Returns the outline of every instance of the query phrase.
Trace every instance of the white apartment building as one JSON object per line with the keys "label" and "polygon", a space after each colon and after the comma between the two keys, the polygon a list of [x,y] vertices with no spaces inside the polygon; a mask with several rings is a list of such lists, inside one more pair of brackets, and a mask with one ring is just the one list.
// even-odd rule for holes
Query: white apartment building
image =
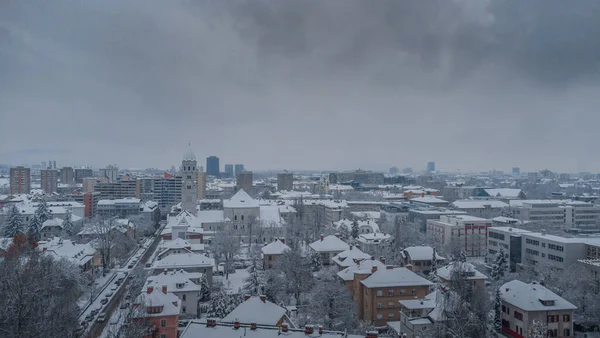
{"label": "white apartment building", "polygon": [[487,236],[488,228],[492,226],[492,221],[488,219],[466,215],[448,215],[441,216],[439,220],[427,220],[427,232],[428,236],[432,237],[437,244],[445,246],[450,246],[461,251],[464,250],[469,257],[479,257],[484,256],[487,252]]}
{"label": "white apartment building", "polygon": [[521,233],[522,241],[522,258],[523,264],[530,265],[537,265],[541,264],[550,266],[555,268],[562,269],[578,260],[586,257],[586,239],[578,238],[568,238],[542,233]]}
{"label": "white apartment building", "polygon": [[498,252],[503,248],[508,262],[509,262],[509,269],[511,272],[515,272],[518,265],[522,263],[522,234],[532,233],[530,231],[518,228],[508,227],[490,227],[488,230],[488,254],[486,257],[486,263],[491,264],[493,263]]}
{"label": "white apartment building", "polygon": [[468,200],[457,200],[450,204],[450,206],[458,210],[465,212],[470,215],[478,217],[491,218],[499,215],[502,209],[510,207],[507,203],[497,200],[480,200],[470,199]]}
{"label": "white apartment building", "polygon": [[561,224],[563,228],[583,230],[598,228],[600,223],[600,206],[588,202],[567,200],[515,200],[510,202],[510,207],[513,213],[514,217],[522,221],[543,222],[549,222]]}

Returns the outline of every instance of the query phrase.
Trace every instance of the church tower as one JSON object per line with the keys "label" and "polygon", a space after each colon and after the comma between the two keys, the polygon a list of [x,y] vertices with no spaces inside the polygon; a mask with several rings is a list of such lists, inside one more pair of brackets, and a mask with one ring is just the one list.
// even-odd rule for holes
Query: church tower
{"label": "church tower", "polygon": [[181,205],[182,209],[196,215],[197,211],[196,210],[198,191],[198,174],[196,157],[191,148],[191,143],[183,158],[181,170],[182,178],[182,182]]}

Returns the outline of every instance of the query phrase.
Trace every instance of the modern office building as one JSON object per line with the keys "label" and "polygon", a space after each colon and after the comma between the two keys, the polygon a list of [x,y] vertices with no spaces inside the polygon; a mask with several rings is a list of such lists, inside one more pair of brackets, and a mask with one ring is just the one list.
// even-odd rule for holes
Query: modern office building
{"label": "modern office building", "polygon": [[206,160],[206,172],[208,176],[220,177],[220,169],[219,158],[215,156],[208,156]]}
{"label": "modern office building", "polygon": [[118,178],[118,167],[117,167],[110,165],[105,168],[99,169],[99,174],[100,178],[107,178],[109,182],[116,182]]}
{"label": "modern office building", "polygon": [[72,167],[63,167],[60,171],[60,182],[63,184],[68,184],[70,185],[74,183],[74,172]]}
{"label": "modern office building", "polygon": [[101,199],[114,199],[129,198],[133,198],[137,196],[137,183],[136,179],[130,178],[127,174],[119,180],[115,182],[97,182],[94,187],[94,191],[101,192]]}
{"label": "modern office building", "polygon": [[10,194],[26,194],[30,193],[31,189],[31,168],[26,168],[22,166],[10,168]]}
{"label": "modern office building", "polygon": [[50,194],[57,192],[58,182],[58,170],[54,169],[44,169],[40,171],[41,181],[41,188],[45,193]]}
{"label": "modern office building", "polygon": [[171,207],[181,202],[182,182],[182,177],[180,173],[175,175],[165,175],[165,177],[154,180],[154,189],[153,187],[154,194],[153,201],[158,202],[161,212],[162,213],[167,213],[170,211]]}
{"label": "modern office building", "polygon": [[433,239],[438,245],[450,247],[453,254],[461,253],[459,251],[465,251],[468,257],[482,257],[486,255],[488,242],[488,230],[492,225],[492,221],[488,219],[467,215],[440,216],[440,220],[427,220],[427,235]]}
{"label": "modern office building", "polygon": [[224,167],[224,171],[228,178],[229,177],[234,177],[234,165],[232,164],[225,164]]}
{"label": "modern office building", "polygon": [[77,168],[74,170],[75,182],[78,183],[82,183],[83,179],[86,178],[93,177],[93,170],[89,168]]}
{"label": "modern office building", "polygon": [[496,256],[502,248],[509,263],[509,272],[516,272],[517,266],[522,263],[522,235],[525,234],[530,233],[530,231],[518,228],[502,226],[497,226],[488,228],[488,254],[485,259],[487,264],[493,264],[496,258]]}
{"label": "modern office building", "polygon": [[243,164],[235,164],[234,168],[235,170],[235,174],[236,174],[245,170],[245,168]]}
{"label": "modern office building", "polygon": [[518,167],[513,167],[512,170],[512,174],[515,175],[520,175],[520,168]]}
{"label": "modern office building", "polygon": [[242,189],[248,193],[252,193],[253,179],[253,175],[252,171],[245,171],[245,170],[238,173],[236,173],[236,191]]}
{"label": "modern office building", "polygon": [[436,171],[436,167],[435,162],[431,161],[427,163],[427,170],[428,172],[432,172]]}
{"label": "modern office building", "polygon": [[278,173],[277,178],[277,187],[278,191],[292,191],[293,189],[293,185],[294,175],[293,173],[285,172],[281,172],[283,173]]}
{"label": "modern office building", "polygon": [[337,172],[329,174],[329,184],[341,184],[345,183],[364,184],[384,184],[384,174],[381,172],[376,172],[361,170],[358,170],[350,172]]}

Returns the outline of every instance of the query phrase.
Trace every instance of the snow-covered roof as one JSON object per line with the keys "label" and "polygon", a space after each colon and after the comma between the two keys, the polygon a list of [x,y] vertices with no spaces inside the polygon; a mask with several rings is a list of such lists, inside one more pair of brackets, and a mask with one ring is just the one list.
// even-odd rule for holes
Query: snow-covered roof
{"label": "snow-covered roof", "polygon": [[518,228],[502,226],[500,227],[492,227],[488,229],[488,231],[499,232],[507,233],[512,234],[518,234],[531,233],[531,231],[519,228]]}
{"label": "snow-covered roof", "polygon": [[268,244],[261,248],[262,253],[266,255],[279,255],[284,253],[285,251],[290,250],[290,247],[285,244],[278,239],[275,239],[274,241]]}
{"label": "snow-covered roof", "polygon": [[510,207],[521,207],[525,204],[535,205],[544,204],[549,204],[553,205],[560,204],[565,204],[570,202],[573,200],[567,199],[552,199],[554,200],[546,199],[531,199],[527,200],[511,200],[509,201]]}
{"label": "snow-covered roof", "polygon": [[352,186],[348,185],[335,184],[331,184],[328,186],[328,190],[333,191],[351,191],[355,189]]}
{"label": "snow-covered roof", "polygon": [[236,194],[229,199],[223,201],[223,208],[254,208],[259,207],[258,201],[254,199],[250,196],[241,188]]}
{"label": "snow-covered roof", "polygon": [[252,330],[248,325],[242,324],[238,330],[233,328],[233,324],[227,323],[219,323],[214,327],[208,327],[205,320],[192,320],[181,333],[180,338],[238,338],[245,335],[245,338],[281,338],[282,336],[286,338],[308,338],[312,337],[327,338],[364,338],[364,335],[350,335],[344,332],[327,331],[323,331],[323,334],[319,334],[315,329],[314,335],[308,335],[304,333],[304,328],[300,329],[295,329],[290,327],[287,333],[283,334],[279,327],[271,326],[264,326],[258,325],[256,329]]}
{"label": "snow-covered roof", "polygon": [[348,201],[343,200],[325,199],[321,200],[317,199],[318,200],[303,200],[303,204],[306,205],[321,205],[326,207],[326,208],[338,210],[339,209],[343,209],[348,207],[347,202]]}
{"label": "snow-covered roof", "polygon": [[519,194],[521,193],[521,189],[505,188],[495,188],[493,189],[484,189],[485,192],[491,197],[512,198],[516,199],[519,198]]}
{"label": "snow-covered roof", "polygon": [[282,318],[287,313],[285,309],[273,303],[266,300],[263,302],[260,297],[253,296],[248,299],[239,305],[230,313],[220,321],[232,323],[237,320],[241,323],[249,324],[253,322],[259,325],[266,325],[275,326]]}
{"label": "snow-covered roof", "polygon": [[55,217],[47,220],[43,223],[41,229],[42,229],[45,227],[55,226],[63,228],[62,227],[62,225],[64,221],[62,219],[58,218]]}
{"label": "snow-covered roof", "polygon": [[385,265],[378,260],[372,259],[362,260],[355,264],[351,265],[345,269],[337,273],[338,277],[339,277],[345,281],[350,281],[354,279],[354,274],[370,274],[373,267],[377,267],[379,269],[385,269]]}
{"label": "snow-covered roof", "polygon": [[351,215],[357,217],[362,217],[373,220],[379,220],[381,217],[381,212],[379,211],[358,211],[353,212],[350,212]]}
{"label": "snow-covered roof", "polygon": [[98,201],[97,205],[108,205],[127,204],[137,204],[139,205],[141,200],[137,198],[124,198],[120,199],[103,199]]}
{"label": "snow-covered roof", "polygon": [[5,237],[4,238],[0,238],[0,250],[7,251],[10,246],[13,242],[13,238],[9,238]]}
{"label": "snow-covered roof", "polygon": [[171,292],[163,293],[161,288],[157,288],[153,287],[149,293],[146,288],[135,300],[134,304],[142,304],[146,307],[158,307],[162,306],[162,311],[159,313],[147,313],[145,310],[142,315],[145,317],[151,317],[174,316],[179,314],[181,305],[180,299]]}
{"label": "snow-covered roof", "polygon": [[500,287],[500,291],[502,300],[525,311],[545,311],[568,310],[575,310],[577,307],[541,285],[536,283],[527,284],[518,280],[514,280],[504,284]]}
{"label": "snow-covered roof", "polygon": [[522,224],[522,221],[518,219],[503,216],[500,216],[492,218],[493,221],[498,223],[513,224]]}
{"label": "snow-covered roof", "polygon": [[190,248],[190,250],[195,251],[200,251],[204,250],[204,244],[192,244],[189,242],[181,238],[176,238],[172,240],[162,240],[159,245],[159,251],[161,251],[171,249],[175,249]]}
{"label": "snow-covered roof", "polygon": [[527,233],[523,233],[522,235],[526,237],[535,238],[541,240],[546,240],[562,243],[568,244],[569,243],[584,243],[586,239],[582,238],[572,238],[564,237],[536,232],[531,232]]}
{"label": "snow-covered roof", "polygon": [[466,262],[452,262],[447,265],[436,270],[436,274],[437,276],[446,280],[451,280],[452,275],[452,271],[457,267],[462,270],[466,272],[465,278],[469,280],[478,280],[489,279],[484,274],[475,269],[474,265],[470,263]]}
{"label": "snow-covered roof", "polygon": [[367,260],[371,260],[371,255],[367,254],[363,252],[359,249],[351,245],[350,248],[336,255],[332,260],[341,267],[348,267],[357,264],[353,261]]}
{"label": "snow-covered roof", "polygon": [[183,159],[185,161],[196,161],[196,156],[194,152],[191,148],[190,146],[189,146],[184,154]]}
{"label": "snow-covered roof", "polygon": [[411,310],[424,309],[432,309],[436,307],[436,299],[438,290],[436,290],[429,294],[424,297],[425,298],[420,299],[400,300],[399,303],[404,307]]}
{"label": "snow-covered roof", "polygon": [[281,223],[283,220],[280,214],[280,206],[274,205],[261,205],[259,210],[260,214],[259,218],[261,222]]}
{"label": "snow-covered roof", "polygon": [[391,235],[384,233],[379,232],[375,232],[373,233],[361,234],[360,233],[358,238],[357,239],[358,242],[365,244],[378,244],[383,242],[391,238]]}
{"label": "snow-covered roof", "polygon": [[318,252],[341,252],[349,249],[349,245],[337,237],[333,235],[329,235],[322,238],[310,244],[310,247],[314,250]]}
{"label": "snow-covered roof", "polygon": [[501,201],[495,200],[457,200],[459,201],[454,201],[451,205],[456,208],[461,209],[482,209],[487,207],[492,208],[505,208],[509,206],[507,203]]}
{"label": "snow-covered roof", "polygon": [[411,202],[423,203],[430,204],[444,204],[448,203],[448,201],[432,196],[425,196],[421,197],[415,197],[410,199]]}
{"label": "snow-covered roof", "polygon": [[[356,220],[358,227],[361,228],[366,227],[371,229],[371,232],[379,232],[379,227],[377,223],[375,221],[371,220]],[[340,230],[340,227],[344,227],[349,231],[347,232],[351,232],[353,223],[354,223],[354,220],[350,220],[345,218],[333,223],[336,228]]]}
{"label": "snow-covered roof", "polygon": [[[432,260],[433,256],[433,248],[429,246],[413,246],[403,249],[404,253],[408,255],[412,261],[425,261]],[[445,260],[445,258],[441,256],[436,252],[436,260]]]}
{"label": "snow-covered roof", "polygon": [[201,277],[202,273],[189,273],[181,269],[180,270],[168,271],[155,276],[149,276],[146,281],[146,287],[151,286],[158,289],[162,289],[163,285],[167,287],[167,292],[171,292],[175,293],[182,292],[192,292],[201,290],[201,286],[191,281],[191,279],[196,279]]}
{"label": "snow-covered roof", "polygon": [[170,228],[174,226],[185,226],[197,228],[202,228],[202,223],[198,217],[183,209],[180,213],[172,217],[168,217],[167,222],[166,228]]}
{"label": "snow-covered roof", "polygon": [[420,286],[430,286],[434,284],[406,268],[400,267],[390,268],[386,267],[385,269],[379,269],[361,282],[364,285],[369,288],[383,287]]}
{"label": "snow-covered roof", "polygon": [[223,210],[201,210],[197,212],[197,217],[201,224],[210,223],[216,223],[223,222],[225,221],[224,212]]}
{"label": "snow-covered roof", "polygon": [[160,260],[155,261],[152,266],[153,270],[159,269],[161,270],[166,269],[170,270],[172,269],[204,267],[214,266],[214,260],[201,254],[191,253],[186,253],[184,254],[172,254],[167,256]]}
{"label": "snow-covered roof", "polygon": [[61,238],[55,237],[48,241],[42,241],[38,242],[38,249],[45,253],[53,256],[58,259],[64,258],[78,265],[83,265],[92,259],[97,250],[87,244],[78,244],[69,240],[64,240]]}

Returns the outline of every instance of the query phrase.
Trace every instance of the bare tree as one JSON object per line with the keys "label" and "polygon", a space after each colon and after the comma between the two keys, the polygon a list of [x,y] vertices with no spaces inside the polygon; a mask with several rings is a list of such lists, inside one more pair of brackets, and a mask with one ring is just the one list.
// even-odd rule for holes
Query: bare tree
{"label": "bare tree", "polygon": [[233,234],[232,230],[225,230],[221,231],[216,231],[211,245],[216,263],[218,264],[221,259],[224,263],[224,270],[225,279],[228,280],[229,274],[234,258],[240,251],[241,247],[240,242],[240,238]]}

